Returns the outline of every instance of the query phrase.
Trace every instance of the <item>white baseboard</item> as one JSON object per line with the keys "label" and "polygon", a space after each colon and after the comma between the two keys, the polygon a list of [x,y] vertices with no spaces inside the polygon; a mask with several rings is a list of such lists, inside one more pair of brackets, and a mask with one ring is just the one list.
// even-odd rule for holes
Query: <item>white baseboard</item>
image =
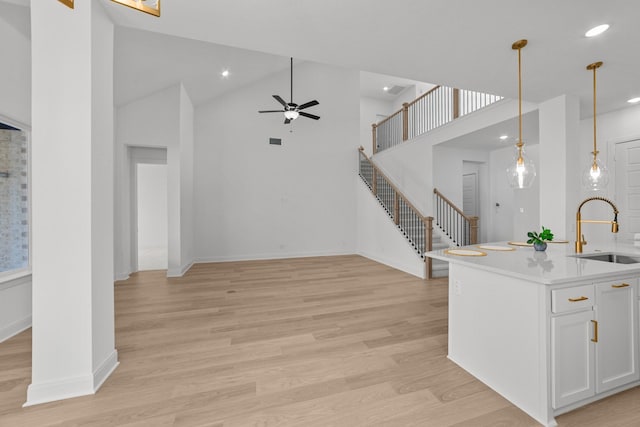
{"label": "white baseboard", "polygon": [[32,326],[32,316],[30,315],[26,317],[1,328],[0,329],[0,343],[24,331]]}
{"label": "white baseboard", "polygon": [[369,254],[363,251],[359,251],[358,254],[362,256],[377,262],[412,275],[422,279],[426,279],[426,264],[423,260],[419,258],[414,264],[402,264],[395,262],[391,262],[371,254]]}
{"label": "white baseboard", "polygon": [[119,273],[115,275],[114,281],[123,281],[129,279],[130,275],[129,273]]}
{"label": "white baseboard", "polygon": [[93,376],[94,388],[94,392],[98,390],[106,380],[115,370],[119,364],[118,357],[118,353],[116,349],[114,349],[94,372]]}
{"label": "white baseboard", "polygon": [[195,261],[192,261],[184,265],[179,268],[175,268],[169,269],[167,271],[167,277],[181,277],[194,265]]}
{"label": "white baseboard", "polygon": [[27,393],[27,401],[22,405],[25,407],[82,396],[94,394],[100,387],[112,372],[115,370],[119,363],[117,359],[117,352],[115,349],[96,370],[93,374],[77,377],[41,383],[33,383],[28,386]]}
{"label": "white baseboard", "polygon": [[318,252],[294,253],[267,253],[247,255],[225,256],[200,257],[196,259],[195,263],[204,263],[227,262],[244,261],[267,260],[277,259],[302,258],[328,256],[335,256],[354,255],[355,251],[316,251]]}
{"label": "white baseboard", "polygon": [[84,376],[55,381],[40,383],[32,383],[28,386],[27,393],[27,401],[22,405],[25,407],[76,397],[87,395],[94,394],[93,383],[93,375]]}

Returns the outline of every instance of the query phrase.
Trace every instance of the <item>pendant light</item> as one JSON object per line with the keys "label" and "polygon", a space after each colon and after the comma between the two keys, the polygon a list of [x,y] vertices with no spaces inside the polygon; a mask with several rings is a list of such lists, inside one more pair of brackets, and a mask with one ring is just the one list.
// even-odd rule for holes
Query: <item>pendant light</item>
{"label": "pendant light", "polygon": [[596,131],[596,70],[602,66],[603,62],[600,61],[587,65],[586,70],[593,71],[593,145],[592,158],[589,165],[584,171],[582,175],[582,181],[583,185],[587,190],[594,191],[600,191],[605,189],[609,180],[609,173],[606,167],[598,158],[599,151],[597,150]]}
{"label": "pendant light", "polygon": [[536,176],[535,166],[531,160],[525,156],[524,149],[524,143],[522,139],[522,93],[521,58],[521,49],[527,45],[527,40],[523,39],[513,43],[511,48],[518,51],[518,80],[519,118],[519,138],[516,147],[516,154],[511,164],[507,169],[507,177],[510,186],[515,189],[529,188],[532,184]]}

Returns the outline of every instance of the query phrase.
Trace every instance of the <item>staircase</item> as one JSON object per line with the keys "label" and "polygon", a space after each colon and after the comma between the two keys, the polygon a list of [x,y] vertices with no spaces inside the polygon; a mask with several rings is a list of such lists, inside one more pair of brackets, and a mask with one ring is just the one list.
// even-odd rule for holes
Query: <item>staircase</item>
{"label": "staircase", "polygon": [[418,255],[425,261],[427,268],[427,277],[432,279],[432,259],[425,256],[425,253],[431,251],[433,246],[432,225],[433,218],[429,216],[423,216],[420,212],[406,197],[372,161],[364,152],[364,147],[359,147],[359,175],[372,192],[381,206]]}
{"label": "staircase", "polygon": [[[432,278],[448,277],[448,273],[449,263],[444,261],[433,259],[432,262]],[[439,233],[436,228],[432,234],[432,250],[436,250],[447,249],[450,245],[446,243]]]}
{"label": "staircase", "polygon": [[448,277],[448,263],[426,257],[424,253],[434,250],[445,249],[453,245],[464,246],[477,243],[478,217],[469,217],[463,214],[461,210],[453,204],[436,189],[434,189],[434,210],[436,214],[435,222],[437,226],[434,233],[433,225],[434,217],[424,216],[371,160],[364,152],[363,147],[359,147],[359,176],[371,191],[381,206],[414,250],[427,265],[427,278]]}
{"label": "staircase", "polygon": [[[437,228],[435,234],[433,228],[433,217],[423,215],[372,161],[364,152],[364,147],[359,147],[359,175],[399,230],[416,252],[427,264],[427,278],[448,276],[448,263],[426,257],[425,253],[433,250],[444,249],[452,245],[463,246],[477,243],[478,218],[465,216],[462,211],[434,188],[434,209]],[[502,100],[499,96],[443,86],[438,86],[409,103],[403,104],[403,108],[381,121],[372,125],[373,155],[379,152],[393,147]]]}

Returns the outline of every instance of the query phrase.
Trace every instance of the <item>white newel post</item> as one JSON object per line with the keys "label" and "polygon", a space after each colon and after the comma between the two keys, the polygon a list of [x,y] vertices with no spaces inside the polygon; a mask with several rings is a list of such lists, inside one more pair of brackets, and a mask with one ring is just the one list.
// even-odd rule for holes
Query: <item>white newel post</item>
{"label": "white newel post", "polygon": [[28,389],[26,405],[30,405],[94,393],[118,365],[114,339],[113,247],[113,26],[99,1],[75,1],[75,10],[55,1],[32,1],[31,5],[32,51],[32,126],[33,323],[32,382]]}

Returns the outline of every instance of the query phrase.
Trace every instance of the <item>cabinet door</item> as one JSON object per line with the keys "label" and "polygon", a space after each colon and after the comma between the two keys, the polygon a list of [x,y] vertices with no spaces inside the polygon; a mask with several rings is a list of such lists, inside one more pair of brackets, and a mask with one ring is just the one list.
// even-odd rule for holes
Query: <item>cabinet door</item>
{"label": "cabinet door", "polygon": [[637,312],[636,308],[637,288],[635,281],[624,281],[596,284],[596,317],[598,324],[598,342],[596,346],[597,373],[597,393],[603,392],[633,381],[640,379],[637,362],[638,352]]}
{"label": "cabinet door", "polygon": [[595,345],[592,339],[594,335],[594,314],[592,310],[553,317],[551,319],[552,394],[553,408],[559,408],[595,395]]}

